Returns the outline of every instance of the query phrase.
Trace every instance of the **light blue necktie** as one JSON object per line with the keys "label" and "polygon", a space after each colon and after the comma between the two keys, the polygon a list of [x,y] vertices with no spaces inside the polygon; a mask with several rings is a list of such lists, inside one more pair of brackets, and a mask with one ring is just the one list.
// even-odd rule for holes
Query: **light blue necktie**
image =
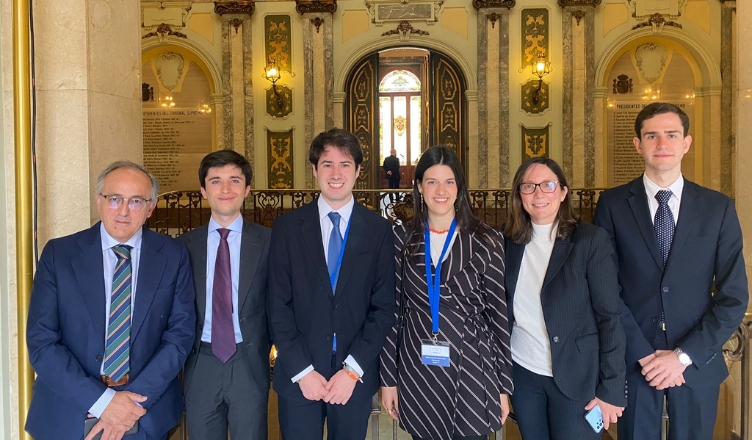
{"label": "light blue necktie", "polygon": [[[328,214],[333,226],[328,245],[328,259],[327,263],[330,280],[333,280],[331,285],[333,294],[335,293],[339,270],[338,266],[339,258],[343,244],[343,240],[340,229],[340,223],[341,217],[339,213],[333,211]],[[338,272],[335,274],[335,270]]]}

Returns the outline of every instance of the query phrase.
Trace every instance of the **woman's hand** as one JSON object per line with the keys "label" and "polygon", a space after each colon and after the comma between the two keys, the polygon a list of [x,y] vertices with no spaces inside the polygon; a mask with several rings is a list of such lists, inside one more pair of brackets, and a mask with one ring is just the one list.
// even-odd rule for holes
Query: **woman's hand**
{"label": "woman's hand", "polygon": [[393,419],[397,421],[399,420],[398,405],[398,387],[381,387],[381,400],[382,406],[389,416]]}
{"label": "woman's hand", "polygon": [[510,408],[509,404],[508,395],[504,394],[500,394],[501,414],[501,421],[502,425],[504,424],[510,412]]}
{"label": "woman's hand", "polygon": [[620,407],[612,405],[599,399],[596,397],[586,405],[585,410],[588,411],[598,405],[601,411],[604,424],[604,429],[608,429],[611,422],[612,423],[616,423],[618,418],[622,416],[622,413],[625,407]]}

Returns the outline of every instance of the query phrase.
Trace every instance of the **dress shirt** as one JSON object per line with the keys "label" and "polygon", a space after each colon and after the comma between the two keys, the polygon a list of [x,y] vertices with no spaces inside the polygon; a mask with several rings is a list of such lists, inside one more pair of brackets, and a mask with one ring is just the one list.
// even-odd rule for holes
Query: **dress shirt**
{"label": "dress shirt", "polygon": [[648,201],[651,223],[654,223],[655,217],[659,204],[655,197],[659,190],[667,189],[671,191],[672,195],[668,201],[668,205],[672,213],[675,225],[677,224],[684,181],[683,176],[681,176],[673,183],[666,188],[662,188],[653,182],[645,175],[643,175],[643,181]]}
{"label": "dress shirt", "polygon": [[[108,234],[103,223],[100,223],[100,230],[103,260],[104,290],[106,303],[104,345],[106,348],[107,340],[107,330],[109,326],[109,313],[111,302],[111,295],[114,272],[117,262],[117,258],[112,249],[116,245],[121,244],[128,245],[132,247],[130,252],[132,276],[131,285],[131,318],[133,315],[136,292],[139,260],[142,241],[142,229],[139,228],[133,236],[126,243],[120,243]],[[89,410],[89,413],[99,418],[116,393],[113,389],[109,388],[105,391]],[[100,369],[100,374],[104,375],[104,360]]]}
{"label": "dress shirt", "polygon": [[[243,341],[239,323],[238,298],[240,255],[243,219],[239,213],[237,218],[225,228],[230,230],[227,240],[229,245],[232,283],[232,318],[236,344]],[[206,292],[205,317],[201,341],[211,343],[213,287],[214,277],[218,246],[221,240],[218,229],[222,227],[211,218],[208,225],[207,242]]]}
{"label": "dress shirt", "polygon": [[[318,197],[318,208],[324,253],[327,265],[330,257],[328,254],[328,245],[333,225],[329,217],[330,212],[335,211],[339,213],[341,217],[340,224],[340,232],[344,240],[345,234],[351,217],[354,205],[354,196],[344,206],[337,210],[330,207],[322,197]],[[351,355],[348,355],[345,362],[362,377],[364,373],[360,366]],[[311,364],[308,367],[292,378],[292,382],[296,382],[314,369]],[[340,256],[332,256],[332,258],[337,258]],[[343,246],[346,246],[346,242],[343,242]]]}

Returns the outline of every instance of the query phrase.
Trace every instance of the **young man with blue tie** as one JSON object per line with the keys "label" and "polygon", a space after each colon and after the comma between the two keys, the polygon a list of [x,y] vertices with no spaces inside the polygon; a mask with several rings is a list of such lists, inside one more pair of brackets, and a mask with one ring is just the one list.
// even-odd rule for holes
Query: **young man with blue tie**
{"label": "young man with blue tie", "polygon": [[318,135],[312,142],[309,157],[322,194],[316,200],[277,219],[273,225],[270,256],[270,315],[275,344],[278,350],[274,371],[274,387],[279,396],[279,418],[283,440],[321,440],[325,418],[329,440],[349,440],[365,438],[372,397],[379,387],[378,356],[393,322],[395,303],[395,285],[393,235],[390,222],[355,202],[352,192],[363,160],[362,149],[357,138],[345,130],[333,129]]}
{"label": "young man with blue tie", "polygon": [[644,108],[636,117],[634,145],[646,164],[644,174],[631,182],[603,193],[598,201],[594,222],[609,233],[616,251],[623,304],[621,320],[626,333],[627,407],[618,423],[620,440],[651,440],[660,439],[664,397],[667,401],[670,424],[668,435],[669,440],[710,440],[713,435],[720,384],[728,375],[721,348],[742,321],[747,307],[749,293],[742,250],[742,234],[733,201],[724,195],[685,180],[681,172],[681,161],[690,148],[689,117],[679,108],[669,103],[652,103]]}
{"label": "young man with blue tie", "polygon": [[197,321],[196,338],[185,368],[184,386],[188,432],[191,438],[203,440],[226,440],[229,433],[232,440],[267,440],[267,413],[270,378],[269,364],[270,340],[267,317],[267,281],[269,242],[271,231],[267,228],[244,220],[241,211],[245,198],[249,194],[252,171],[250,164],[243,156],[231,150],[220,150],[203,157],[198,173],[202,194],[209,204],[211,216],[208,224],[180,236],[189,251],[195,281]]}
{"label": "young man with blue tie", "polygon": [[[178,377],[193,343],[195,323],[194,292],[188,252],[180,242],[142,227],[155,207],[159,184],[153,176],[138,164],[122,161],[111,164],[98,178],[95,200],[101,222],[86,230],[48,242],[38,264],[30,301],[27,328],[27,344],[31,363],[37,374],[25,430],[37,440],[80,439],[90,440],[100,432],[103,439],[165,439],[168,431],[178,423],[184,410]],[[85,419],[99,418],[88,435],[84,434]]]}

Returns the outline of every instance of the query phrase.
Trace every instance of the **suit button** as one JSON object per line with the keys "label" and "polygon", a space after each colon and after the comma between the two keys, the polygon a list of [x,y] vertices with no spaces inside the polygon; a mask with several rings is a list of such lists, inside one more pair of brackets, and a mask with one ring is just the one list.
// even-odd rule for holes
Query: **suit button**
{"label": "suit button", "polygon": [[95,361],[99,363],[100,362],[102,362],[102,356],[99,355],[95,357]]}
{"label": "suit button", "polygon": [[553,342],[556,343],[560,342],[559,341],[559,340],[558,336],[554,336],[553,338]]}
{"label": "suit button", "polygon": [[327,336],[326,339],[327,341],[331,341],[332,337],[331,336]]}
{"label": "suit button", "polygon": [[338,309],[339,305],[335,305],[334,308],[336,311]]}
{"label": "suit button", "polygon": [[669,288],[667,286],[663,286],[665,287],[662,287],[662,291],[665,293],[668,293],[669,292]]}

